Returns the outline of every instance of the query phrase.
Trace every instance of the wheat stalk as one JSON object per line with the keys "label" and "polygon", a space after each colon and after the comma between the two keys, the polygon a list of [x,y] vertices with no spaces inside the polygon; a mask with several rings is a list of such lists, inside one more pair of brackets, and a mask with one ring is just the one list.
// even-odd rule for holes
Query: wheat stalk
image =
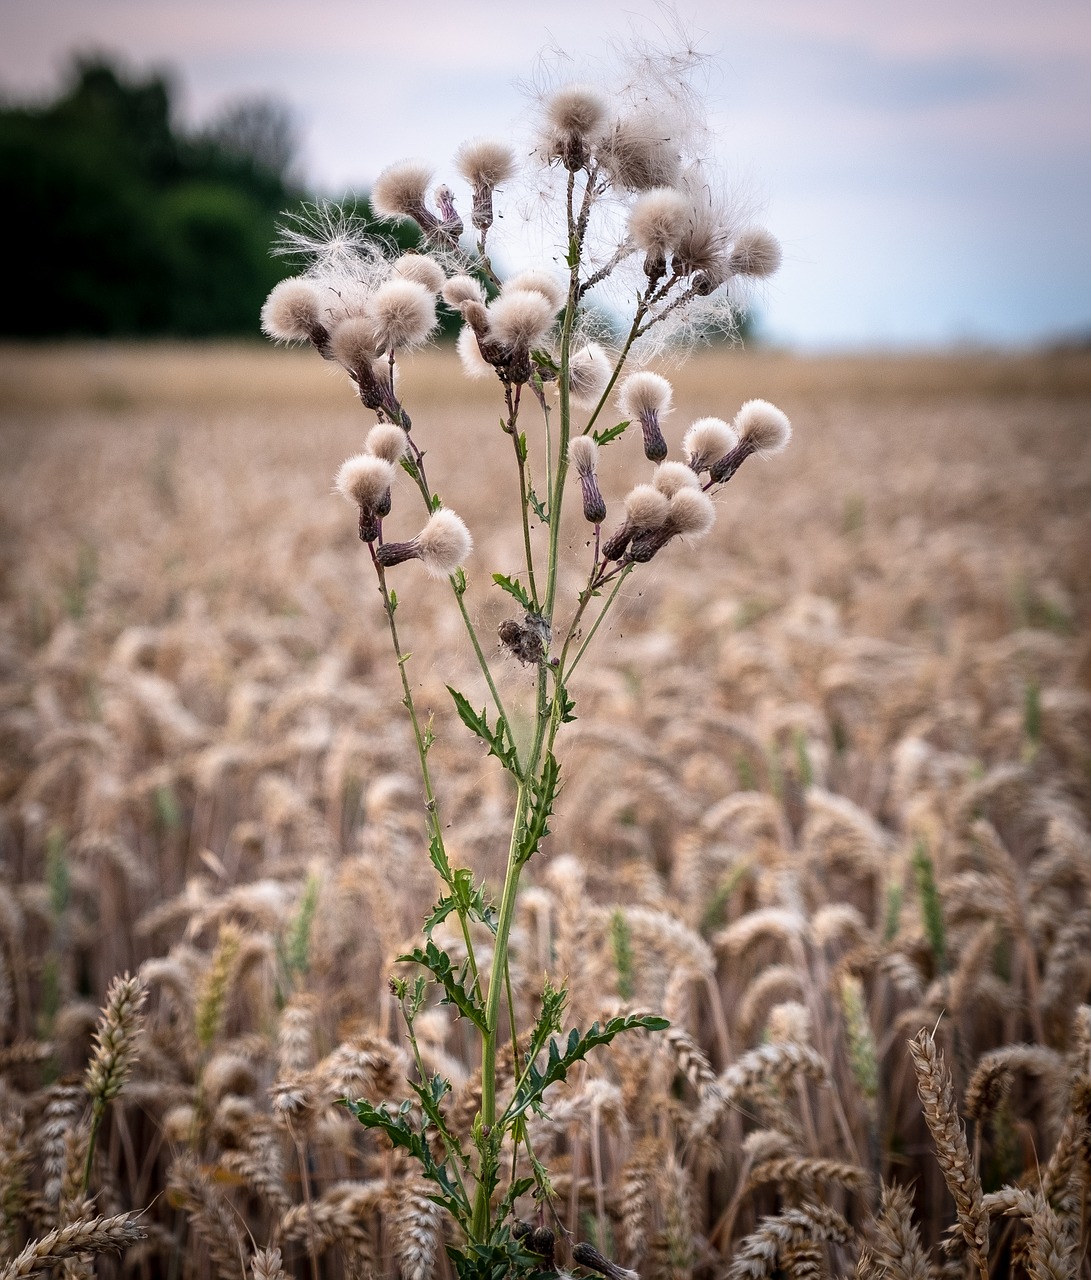
{"label": "wheat stalk", "polygon": [[972,1258],[983,1280],[988,1280],[989,1218],[983,1205],[980,1181],[972,1164],[964,1130],[956,1109],[952,1082],[941,1053],[928,1029],[921,1029],[916,1038],[908,1043],[917,1075],[918,1091],[943,1175],[955,1201],[959,1225]]}

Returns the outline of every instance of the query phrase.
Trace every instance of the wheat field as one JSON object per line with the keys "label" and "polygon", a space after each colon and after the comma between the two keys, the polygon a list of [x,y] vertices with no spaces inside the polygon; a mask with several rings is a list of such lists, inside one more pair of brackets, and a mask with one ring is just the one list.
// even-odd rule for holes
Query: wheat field
{"label": "wheat field", "polygon": [[[672,373],[681,423],[764,396],[793,418],[792,447],[774,463],[754,459],[723,492],[716,529],[700,547],[671,546],[639,576],[572,686],[579,718],[562,741],[563,789],[547,849],[530,870],[512,948],[517,1021],[531,1022],[546,974],[570,987],[569,1023],[584,1026],[623,1007],[666,1014],[670,1031],[622,1038],[592,1057],[530,1128],[558,1195],[540,1215],[558,1234],[558,1264],[579,1239],[650,1280],[774,1276],[1091,1276],[1091,354],[807,358],[711,349]],[[412,743],[373,574],[331,476],[369,426],[347,383],[311,356],[248,346],[0,348],[0,1277],[53,1264],[66,1275],[449,1277],[445,1221],[411,1165],[336,1105],[345,1096],[401,1102],[410,1060],[387,979],[436,895]],[[445,683],[483,701],[472,653],[447,590],[409,563],[396,582],[417,705],[431,716],[448,849],[496,888],[507,852],[508,784],[456,718]],[[490,574],[515,571],[509,452],[489,389],[463,381],[450,354],[430,351],[405,367],[404,399],[436,485],[474,531],[469,608],[487,638],[508,613]],[[447,1006],[435,1005],[417,1023],[426,1064],[452,1080],[451,1123],[466,1132],[481,1097],[467,1038]],[[608,505],[641,475],[639,450],[620,442],[600,471]],[[117,994],[95,1041],[111,979],[140,972],[148,994],[139,1012]],[[506,700],[531,698],[533,677],[513,659],[499,666]],[[141,1022],[129,1076],[109,1056]],[[573,590],[591,556],[572,525]]]}

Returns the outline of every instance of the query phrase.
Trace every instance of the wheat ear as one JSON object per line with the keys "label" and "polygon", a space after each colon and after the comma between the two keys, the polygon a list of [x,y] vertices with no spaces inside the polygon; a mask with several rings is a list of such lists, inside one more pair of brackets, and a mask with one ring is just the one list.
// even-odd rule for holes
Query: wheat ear
{"label": "wheat ear", "polygon": [[880,1211],[875,1221],[874,1256],[879,1269],[885,1268],[891,1280],[930,1280],[931,1270],[927,1253],[922,1244],[913,1217],[911,1198],[908,1192],[900,1186],[883,1184],[881,1191]]}
{"label": "wheat ear", "polygon": [[98,1217],[61,1227],[32,1242],[0,1272],[0,1280],[15,1280],[59,1263],[78,1254],[103,1252],[110,1250],[122,1251],[131,1244],[145,1238],[147,1233],[137,1222],[135,1214],[125,1213],[112,1217]]}
{"label": "wheat ear", "polygon": [[983,1203],[980,1181],[971,1161],[964,1128],[957,1113],[951,1076],[931,1033],[922,1028],[915,1039],[909,1042],[925,1117],[936,1147],[937,1158],[947,1185],[955,1201],[960,1229],[982,1280],[988,1280],[989,1218]]}
{"label": "wheat ear", "polygon": [[808,1241],[831,1241],[844,1244],[851,1238],[852,1231],[843,1217],[828,1207],[805,1205],[800,1208],[787,1210],[778,1216],[764,1219],[758,1230],[745,1238],[735,1256],[728,1274],[728,1280],[764,1280],[774,1274],[778,1259],[786,1250],[795,1248]]}
{"label": "wheat ear", "polygon": [[81,1192],[85,1195],[89,1186],[97,1135],[108,1103],[120,1094],[127,1080],[137,1053],[137,1040],[142,1024],[141,1010],[147,995],[147,989],[140,975],[131,978],[127,973],[111,982],[96,1033],[96,1041],[85,1079],[85,1086],[92,1099],[92,1118]]}

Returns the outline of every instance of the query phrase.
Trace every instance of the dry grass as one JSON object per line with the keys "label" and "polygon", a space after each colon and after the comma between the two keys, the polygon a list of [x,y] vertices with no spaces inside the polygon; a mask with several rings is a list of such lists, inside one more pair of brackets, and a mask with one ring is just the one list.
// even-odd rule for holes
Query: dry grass
{"label": "dry grass", "polygon": [[[570,982],[573,1022],[584,1024],[621,1004],[666,1011],[672,1033],[615,1041],[531,1126],[536,1149],[554,1173],[558,1221],[645,1277],[926,1273],[925,1251],[950,1274],[1074,1274],[1088,1239],[1091,1071],[1091,356],[818,360],[708,352],[677,375],[678,422],[764,395],[790,412],[797,437],[775,467],[752,461],[725,493],[716,530],[698,551],[672,546],[641,579],[575,687],[580,717],[565,743],[566,784],[553,837],[523,901],[512,952],[520,1017],[531,1016],[545,971]],[[92,1220],[150,1207],[120,1269],[158,1275],[181,1249],[183,1275],[442,1274],[444,1225],[409,1166],[349,1120],[335,1099],[401,1100],[409,1063],[385,979],[434,894],[411,750],[374,583],[330,476],[367,425],[345,386],[310,357],[251,348],[73,348],[0,351],[0,1205],[0,1268],[100,1228]],[[432,712],[451,851],[496,880],[506,851],[504,782],[452,715],[445,680],[478,695],[471,656],[445,594],[409,564],[397,584],[419,704]],[[492,402],[435,352],[409,369],[405,399],[434,476],[476,533],[471,607],[489,635],[507,613],[487,574],[501,569],[516,512],[500,504],[510,460]],[[82,1085],[105,992],[115,974],[140,971],[149,991],[130,1079],[108,1106],[88,1160],[93,1098]],[[439,1006],[417,1025],[425,1064],[452,1079],[451,1124],[471,1123],[479,1084],[459,1025]],[[927,1058],[934,1117],[922,1109],[907,1042],[925,1027],[942,1051]],[[624,492],[622,443],[602,467],[607,503]],[[532,679],[516,661],[504,669],[505,696],[527,696]],[[926,1118],[954,1153],[938,1164]]]}

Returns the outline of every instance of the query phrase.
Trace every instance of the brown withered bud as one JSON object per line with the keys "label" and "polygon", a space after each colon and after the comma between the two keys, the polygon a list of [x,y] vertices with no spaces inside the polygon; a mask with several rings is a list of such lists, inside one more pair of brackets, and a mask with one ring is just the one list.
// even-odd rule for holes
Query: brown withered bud
{"label": "brown withered bud", "polygon": [[498,636],[502,644],[524,665],[535,665],[541,663],[545,658],[550,637],[549,625],[541,616],[527,613],[522,624],[513,619],[508,619],[501,623],[498,629]]}
{"label": "brown withered bud", "polygon": [[590,436],[582,435],[572,439],[569,446],[569,460],[576,470],[581,484],[583,513],[585,518],[592,524],[599,525],[606,519],[607,508],[598,485],[596,473],[598,457],[598,446]]}
{"label": "brown withered bud", "polygon": [[639,1280],[638,1273],[622,1267],[606,1258],[588,1242],[581,1242],[574,1246],[572,1253],[573,1259],[582,1266],[597,1272],[609,1280]]}
{"label": "brown withered bud", "polygon": [[454,205],[453,193],[447,185],[443,184],[436,188],[433,195],[441,216],[441,232],[456,242],[464,230],[464,224]]}

